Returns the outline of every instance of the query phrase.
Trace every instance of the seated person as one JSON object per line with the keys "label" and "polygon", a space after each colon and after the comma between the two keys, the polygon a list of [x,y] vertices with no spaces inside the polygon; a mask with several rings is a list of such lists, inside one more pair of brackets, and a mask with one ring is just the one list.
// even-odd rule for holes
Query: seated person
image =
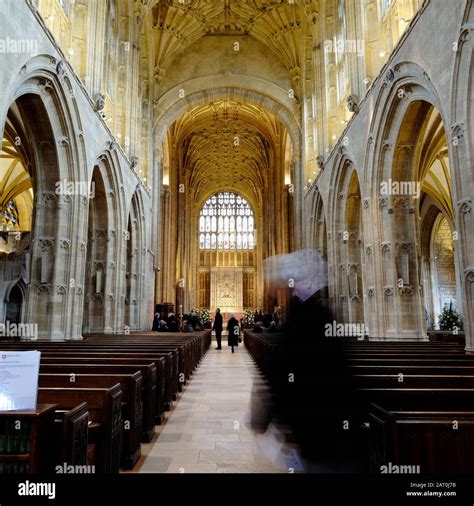
{"label": "seated person", "polygon": [[159,322],[159,327],[158,331],[163,332],[163,331],[167,331],[169,330],[168,327],[166,320],[162,319]]}
{"label": "seated person", "polygon": [[174,313],[170,312],[168,315],[167,321],[168,329],[171,332],[179,332],[179,321],[177,317],[176,317]]}
{"label": "seated person", "polygon": [[194,330],[194,329],[189,319],[185,319],[183,323],[183,332],[193,332]]}
{"label": "seated person", "polygon": [[261,322],[263,322],[263,314],[261,309],[259,309],[255,312],[254,317],[254,323]]}
{"label": "seated person", "polygon": [[265,330],[268,332],[277,332],[278,330],[277,325],[275,321],[271,321],[269,326],[268,329]]}
{"label": "seated person", "polygon": [[272,320],[272,315],[265,313],[263,316],[263,324],[264,328],[266,328],[270,327],[270,324]]}
{"label": "seated person", "polygon": [[253,328],[253,332],[258,333],[263,333],[264,331],[263,326],[263,322],[261,321],[257,321],[254,326]]}
{"label": "seated person", "polygon": [[190,314],[190,316],[189,321],[192,326],[194,330],[204,330],[204,328],[202,324],[196,311],[193,309]]}
{"label": "seated person", "polygon": [[159,331],[160,329],[160,317],[159,313],[155,313],[152,326],[152,331]]}

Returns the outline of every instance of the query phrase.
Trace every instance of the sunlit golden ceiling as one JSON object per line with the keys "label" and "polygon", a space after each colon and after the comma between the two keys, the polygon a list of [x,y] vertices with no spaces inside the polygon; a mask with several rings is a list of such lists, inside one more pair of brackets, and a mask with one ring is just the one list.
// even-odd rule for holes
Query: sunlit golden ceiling
{"label": "sunlit golden ceiling", "polygon": [[302,41],[301,27],[303,11],[296,1],[292,2],[285,0],[188,0],[184,2],[179,0],[152,0],[147,3],[151,18],[151,30],[153,35],[154,69],[154,77],[159,83],[162,79],[165,71],[173,61],[182,51],[205,35],[222,34],[251,35],[269,47],[289,71],[295,89],[297,89],[300,77],[300,45]]}
{"label": "sunlit golden ceiling", "polygon": [[33,196],[32,181],[30,175],[25,168],[15,145],[8,139],[4,137],[0,151],[0,221],[3,230],[8,229],[12,231],[30,231],[33,203]]}
{"label": "sunlit golden ceiling", "polygon": [[211,192],[229,189],[240,190],[255,203],[259,202],[263,189],[266,185],[272,163],[271,158],[275,157],[276,149],[275,143],[280,139],[283,128],[273,115],[256,106],[232,101],[220,101],[211,104],[195,107],[175,122],[170,131],[175,145],[179,147],[180,165],[184,170],[188,187],[194,192],[194,200],[199,203]]}
{"label": "sunlit golden ceiling", "polygon": [[422,146],[418,177],[422,182],[421,190],[438,202],[441,207],[449,218],[454,222],[454,211],[452,198],[451,179],[447,143],[446,136],[441,116],[435,108],[432,108],[420,140]]}

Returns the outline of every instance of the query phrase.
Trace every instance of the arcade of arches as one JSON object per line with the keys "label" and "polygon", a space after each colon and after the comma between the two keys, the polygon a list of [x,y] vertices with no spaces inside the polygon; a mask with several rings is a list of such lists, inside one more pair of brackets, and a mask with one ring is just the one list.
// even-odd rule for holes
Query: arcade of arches
{"label": "arcade of arches", "polygon": [[242,313],[243,309],[287,307],[288,290],[269,288],[262,266],[266,258],[304,248],[318,249],[328,260],[328,299],[338,322],[364,323],[369,340],[426,340],[428,331],[438,329],[438,315],[449,305],[463,315],[466,349],[474,352],[474,255],[472,201],[474,187],[473,152],[473,44],[474,8],[472,0],[456,0],[457,9],[442,0],[103,0],[3,0],[0,13],[2,51],[0,111],[0,322],[37,322],[40,337],[54,340],[77,339],[92,333],[118,334],[150,328],[156,304],[172,304],[178,311],[222,306],[224,313]]}

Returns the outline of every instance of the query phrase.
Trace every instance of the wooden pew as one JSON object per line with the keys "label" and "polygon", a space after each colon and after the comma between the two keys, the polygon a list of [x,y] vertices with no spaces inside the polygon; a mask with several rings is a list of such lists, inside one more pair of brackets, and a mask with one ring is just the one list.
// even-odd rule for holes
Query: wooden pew
{"label": "wooden pew", "polygon": [[[360,399],[358,412],[352,413],[351,436],[355,447],[363,448],[363,439],[367,436],[367,456],[372,472],[381,473],[380,465],[420,465],[422,472],[473,472],[474,430],[474,356],[466,355],[462,347],[453,343],[383,343],[359,342],[355,341],[349,343],[343,342],[345,357]],[[244,331],[244,341],[252,356],[268,376],[278,357],[278,337]],[[455,433],[452,422],[455,417],[459,419],[461,432]],[[399,373],[403,375],[403,382],[399,382]],[[358,427],[366,427],[365,431],[359,431]],[[452,447],[445,449],[451,440]]]}
{"label": "wooden pew", "polygon": [[368,365],[355,365],[350,367],[350,371],[355,375],[362,374],[412,374],[431,375],[429,374],[454,375],[459,374],[466,375],[470,375],[474,374],[474,364],[471,366],[459,366],[445,365],[442,361],[439,365],[422,365],[418,366],[414,365],[404,365],[402,362],[398,365],[385,365],[385,366],[376,364]]}
{"label": "wooden pew", "polygon": [[119,382],[110,388],[72,388],[38,387],[38,403],[53,403],[64,409],[70,409],[83,402],[87,403],[91,422],[89,426],[88,439],[89,444],[94,444],[97,450],[96,459],[98,472],[109,473],[118,473],[120,465],[120,450],[122,422],[121,416],[122,410],[122,392]]}
{"label": "wooden pew", "polygon": [[452,374],[448,375],[434,374],[375,374],[355,375],[353,376],[356,386],[370,388],[370,387],[383,388],[451,388],[474,388],[474,375],[464,375],[460,374],[456,375]]}
{"label": "wooden pew", "polygon": [[46,363],[42,360],[40,366],[40,373],[61,373],[68,374],[72,373],[81,374],[108,374],[112,375],[123,374],[133,374],[139,371],[142,375],[142,404],[143,408],[142,417],[142,442],[150,442],[155,433],[155,415],[156,391],[156,368],[154,363],[142,364],[113,365],[100,363],[96,364],[92,363],[77,365],[71,357],[68,357],[70,363]]}
{"label": "wooden pew", "polygon": [[[122,419],[123,423],[122,432],[122,449],[121,466],[127,469],[132,469],[138,460],[141,454],[142,412],[143,408],[142,399],[142,374],[138,371],[132,374],[113,375],[107,374],[85,374],[77,373],[62,374],[40,373],[39,378],[39,387],[48,387],[103,388],[108,388],[120,382],[122,392]],[[72,376],[75,381],[71,382]]]}
{"label": "wooden pew", "polygon": [[156,369],[157,381],[155,390],[157,397],[155,404],[155,415],[157,424],[163,421],[164,410],[169,410],[173,399],[176,399],[176,393],[178,390],[178,381],[177,364],[178,354],[177,350],[164,351],[158,352],[152,351],[136,352],[134,347],[129,351],[124,350],[120,351],[109,350],[107,347],[103,349],[94,347],[89,349],[88,347],[82,345],[76,346],[64,343],[22,343],[19,348],[15,343],[11,349],[37,349],[42,352],[42,357],[47,358],[64,356],[64,358],[69,358],[73,355],[79,358],[83,357],[94,356],[98,359],[102,359],[103,362],[120,363],[116,360],[121,358],[125,359],[121,363],[125,364],[133,360],[135,363],[144,359],[154,361]]}
{"label": "wooden pew", "polygon": [[412,410],[401,410],[397,407],[392,409],[373,403],[370,407],[369,421],[370,425],[370,471],[379,474],[382,466],[394,465],[399,466],[419,466],[420,473],[452,473],[461,474],[468,473],[472,475],[474,471],[474,411],[448,411],[434,410],[430,411]]}
{"label": "wooden pew", "polygon": [[60,436],[58,440],[60,443],[60,448],[56,455],[61,455],[61,459],[56,464],[61,465],[83,466],[87,465],[88,427],[89,415],[87,403],[83,402],[70,410],[64,411],[56,421],[60,423]]}
{"label": "wooden pew", "polygon": [[[163,368],[162,362],[163,358],[163,354],[134,354],[125,352],[113,354],[90,352],[76,352],[67,354],[65,351],[46,351],[42,350],[41,364],[48,364],[58,363],[67,364],[72,364],[76,363],[80,365],[89,364],[120,365],[130,365],[128,364],[147,366],[145,365],[153,364],[156,373]],[[166,388],[166,392],[165,399],[163,399],[163,377],[160,383],[158,377],[155,384],[155,396],[154,415],[157,422],[161,420],[162,410],[166,409],[170,409],[171,401],[171,389]],[[165,378],[166,386],[170,384]]]}

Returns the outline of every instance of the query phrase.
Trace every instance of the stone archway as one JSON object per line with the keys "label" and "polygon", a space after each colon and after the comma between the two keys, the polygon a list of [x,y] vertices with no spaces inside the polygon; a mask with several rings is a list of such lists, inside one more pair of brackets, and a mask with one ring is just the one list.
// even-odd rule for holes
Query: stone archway
{"label": "stone archway", "polygon": [[[269,82],[259,79],[254,80],[243,76],[239,77],[217,75],[204,78],[198,78],[187,82],[185,87],[186,95],[181,98],[180,91],[182,87],[173,88],[162,96],[154,112],[155,159],[160,160],[162,156],[162,149],[169,127],[180,117],[193,108],[202,105],[207,105],[221,101],[231,101],[239,103],[247,103],[260,108],[274,115],[286,129],[291,143],[291,152],[293,157],[291,164],[294,179],[291,183],[292,188],[293,220],[295,235],[295,248],[301,246],[303,238],[303,200],[304,172],[302,167],[301,128],[298,119],[299,115],[296,103],[288,98],[288,92]],[[158,191],[161,175],[161,166],[157,166],[155,175],[154,186]],[[159,202],[155,191],[154,206],[154,212],[159,216]],[[156,219],[153,227],[159,227]]]}
{"label": "stone archway", "polygon": [[13,324],[18,324],[24,322],[25,302],[25,288],[24,283],[20,280],[12,286],[7,294],[5,302],[6,302],[5,315],[5,322],[9,322]]}
{"label": "stone archway", "polygon": [[362,209],[361,192],[357,173],[351,161],[343,156],[339,165],[340,169],[336,177],[333,199],[333,219],[334,227],[332,231],[334,240],[331,266],[333,274],[333,286],[331,290],[332,294],[338,294],[338,298],[333,300],[336,318],[342,323],[353,323],[362,324],[364,320],[363,262],[362,247],[364,239],[362,220]]}
{"label": "stone archway", "polygon": [[[162,162],[166,168],[162,188],[162,245],[173,244],[171,253],[163,246],[161,254],[165,271],[158,275],[157,302],[175,302],[186,310],[199,306],[200,285],[205,282],[199,271],[206,271],[208,264],[207,255],[194,247],[198,244],[197,226],[200,208],[207,198],[218,192],[234,192],[245,198],[254,211],[258,248],[241,259],[248,283],[255,288],[246,290],[250,294],[247,300],[252,308],[266,306],[272,309],[279,294],[269,292],[264,285],[262,265],[263,259],[274,254],[287,252],[294,242],[290,234],[294,211],[293,204],[295,168],[288,156],[293,153],[288,131],[278,117],[255,102],[245,102],[247,91],[223,89],[202,93],[187,105],[185,100],[175,105],[174,115],[166,111],[167,122],[176,119],[167,131],[163,149],[167,159]],[[165,132],[165,126],[160,123],[160,131]],[[228,257],[227,253],[219,253],[219,257]],[[231,260],[222,258],[223,265]],[[282,221],[274,220],[275,216],[280,216]]]}
{"label": "stone archway", "polygon": [[406,85],[402,89],[411,99],[393,105],[392,120],[384,129],[385,140],[380,153],[382,170],[378,175],[375,189],[380,215],[378,222],[381,239],[380,259],[384,313],[384,335],[393,339],[413,338],[426,339],[425,305],[423,299],[423,274],[419,219],[423,204],[429,198],[434,198],[453,216],[449,165],[441,170],[440,156],[447,158],[448,148],[443,120],[426,90],[414,84]]}
{"label": "stone archway", "polygon": [[85,297],[83,321],[83,334],[110,332],[111,328],[107,323],[106,307],[107,301],[107,278],[109,274],[108,257],[108,235],[110,212],[108,208],[105,184],[99,168],[95,167],[92,178],[91,187],[94,196],[89,199],[88,232],[85,289]]}
{"label": "stone archway", "polygon": [[[38,326],[38,337],[56,340],[81,338],[80,320],[82,315],[83,281],[83,266],[71,252],[80,251],[83,238],[83,229],[80,225],[85,212],[85,203],[78,194],[63,191],[68,182],[87,180],[86,172],[85,151],[80,147],[84,140],[78,132],[82,131],[78,110],[69,77],[58,75],[56,58],[40,54],[26,62],[10,84],[11,91],[5,112],[5,123],[1,123],[0,130],[8,135],[9,128],[13,125],[17,135],[18,151],[32,180],[33,203],[31,214],[31,244],[23,249],[24,260],[20,271],[26,285],[27,301],[24,317],[25,321]],[[19,246],[26,246],[22,238]]]}
{"label": "stone archway", "polygon": [[432,301],[436,327],[437,327],[437,319],[443,308],[454,306],[456,309],[456,273],[454,255],[454,248],[452,232],[451,228],[446,218],[440,213],[437,217],[432,229],[430,245],[430,259],[432,259],[432,288],[430,294]]}
{"label": "stone archway", "polygon": [[125,312],[124,317],[125,327],[129,330],[138,330],[143,329],[145,324],[144,317],[144,285],[145,281],[144,276],[144,269],[145,255],[143,243],[144,239],[144,233],[142,223],[142,212],[138,191],[132,195],[127,227],[127,241],[125,279]]}

